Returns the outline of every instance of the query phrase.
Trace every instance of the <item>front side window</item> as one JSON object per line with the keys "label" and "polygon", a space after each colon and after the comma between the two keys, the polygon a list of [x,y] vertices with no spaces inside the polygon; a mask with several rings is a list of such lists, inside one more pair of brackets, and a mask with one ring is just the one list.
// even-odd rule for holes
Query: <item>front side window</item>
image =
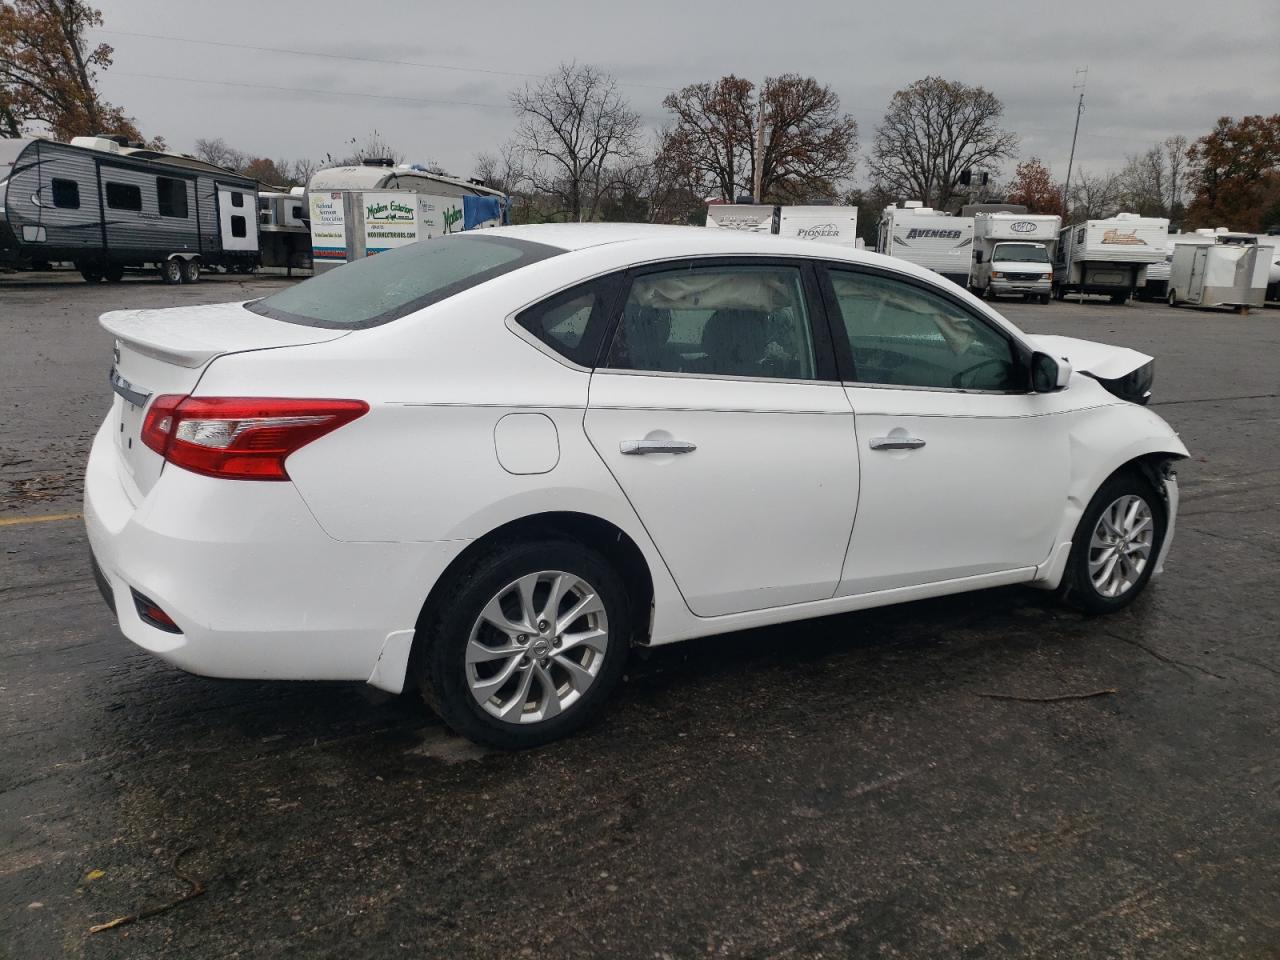
{"label": "front side window", "polygon": [[477,233],[454,235],[423,240],[342,265],[248,305],[248,309],[284,321],[313,326],[344,329],[362,328],[388,322],[538,261],[565,252],[561,247]]}
{"label": "front side window", "polygon": [[51,184],[51,190],[54,207],[61,208],[78,209],[80,205],[78,183],[72,180],[57,178],[53,178]]}
{"label": "front side window", "polygon": [[773,265],[696,265],[640,275],[633,280],[605,365],[614,369],[760,378],[815,379],[815,355],[804,297],[801,271],[798,267]]}
{"label": "front side window", "polygon": [[188,202],[186,184],[184,180],[162,177],[158,177],[157,182],[157,197],[159,213],[162,217],[181,218],[188,218]]}
{"label": "front side window", "polygon": [[112,209],[135,211],[142,211],[142,198],[140,188],[136,185],[107,182],[105,187],[107,206]]}
{"label": "front side window", "polygon": [[906,282],[874,274],[832,269],[829,274],[851,350],[856,380],[861,383],[930,388],[963,389],[1014,392],[1024,388],[1011,341],[943,296]]}

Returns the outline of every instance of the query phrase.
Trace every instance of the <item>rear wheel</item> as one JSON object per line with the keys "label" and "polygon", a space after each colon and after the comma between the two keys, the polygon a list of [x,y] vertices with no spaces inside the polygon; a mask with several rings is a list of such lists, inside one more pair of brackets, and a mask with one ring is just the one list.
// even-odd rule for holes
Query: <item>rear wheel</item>
{"label": "rear wheel", "polygon": [[124,267],[120,264],[113,263],[105,267],[104,272],[104,276],[107,281],[111,283],[118,283],[123,280],[124,272]]}
{"label": "rear wheel", "polygon": [[91,283],[99,283],[103,278],[103,273],[100,267],[93,265],[78,265],[79,272],[85,281]]}
{"label": "rear wheel", "polygon": [[187,283],[195,283],[200,279],[201,271],[201,266],[198,260],[192,260],[182,261],[182,282]]}
{"label": "rear wheel", "polygon": [[178,284],[182,282],[183,278],[183,261],[176,257],[165,260],[161,265],[161,277],[164,283],[169,284]]}
{"label": "rear wheel", "polygon": [[542,745],[573,732],[591,719],[620,679],[630,643],[630,598],[618,574],[599,553],[574,541],[548,540],[499,549],[477,559],[445,585],[443,603],[419,625],[413,666],[425,700],[453,730],[476,742],[505,749],[519,749]]}
{"label": "rear wheel", "polygon": [[1088,613],[1110,613],[1128,605],[1141,593],[1150,579],[1165,537],[1167,517],[1164,501],[1147,479],[1136,472],[1117,474],[1102,485],[1088,505],[1077,528],[1060,592],[1065,601]]}
{"label": "rear wheel", "polygon": [[1110,302],[1114,305],[1124,305],[1128,299],[1128,293],[1114,293],[1110,295]]}

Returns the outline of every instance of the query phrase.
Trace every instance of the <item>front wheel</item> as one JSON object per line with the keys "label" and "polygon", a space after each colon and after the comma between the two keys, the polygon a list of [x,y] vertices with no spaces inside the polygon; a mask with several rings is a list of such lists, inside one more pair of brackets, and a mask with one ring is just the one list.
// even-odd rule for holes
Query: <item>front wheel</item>
{"label": "front wheel", "polygon": [[425,700],[453,730],[475,742],[504,749],[520,749],[542,745],[573,732],[591,719],[620,679],[629,650],[631,626],[630,598],[621,578],[603,556],[579,543],[560,540],[547,540],[501,549],[480,557],[445,584],[441,607],[419,624],[413,667]]}
{"label": "front wheel", "polygon": [[176,257],[165,260],[161,265],[161,277],[164,283],[169,284],[178,284],[182,282],[183,278],[183,261]]}
{"label": "front wheel", "polygon": [[1098,614],[1114,612],[1129,604],[1142,592],[1152,575],[1167,530],[1167,513],[1163,499],[1145,478],[1136,472],[1119,474],[1105,482],[1088,505],[1076,530],[1061,589],[1062,599],[1086,612]]}

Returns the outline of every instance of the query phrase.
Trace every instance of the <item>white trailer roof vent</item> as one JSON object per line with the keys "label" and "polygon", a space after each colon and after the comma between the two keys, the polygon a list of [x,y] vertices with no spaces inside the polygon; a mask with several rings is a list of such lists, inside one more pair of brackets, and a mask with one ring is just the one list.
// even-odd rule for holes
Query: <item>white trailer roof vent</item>
{"label": "white trailer roof vent", "polygon": [[89,149],[93,149],[105,152],[119,154],[121,150],[121,144],[116,139],[99,136],[78,136],[70,139],[70,145]]}
{"label": "white trailer roof vent", "polygon": [[902,207],[905,209],[925,209],[922,201],[915,200],[903,201]]}

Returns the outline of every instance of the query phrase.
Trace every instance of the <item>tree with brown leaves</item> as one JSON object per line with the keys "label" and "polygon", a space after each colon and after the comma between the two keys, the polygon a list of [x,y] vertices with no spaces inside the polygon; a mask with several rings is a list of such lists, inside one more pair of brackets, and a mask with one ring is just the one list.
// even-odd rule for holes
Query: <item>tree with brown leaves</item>
{"label": "tree with brown leaves", "polygon": [[[753,174],[758,158],[761,171],[761,202],[789,202],[835,199],[854,170],[857,147],[857,126],[852,117],[841,112],[838,95],[812,78],[788,74],[766,79],[759,94],[751,81],[731,75],[712,83],[693,84],[665,97],[663,105],[673,116],[672,126],[664,132],[659,153],[661,167],[694,176],[706,185],[704,189],[732,202],[739,193],[753,192]],[[763,113],[763,127],[757,130]],[[757,140],[761,148],[757,159]]]}
{"label": "tree with brown leaves", "polygon": [[1246,116],[1237,121],[1230,117],[1221,117],[1212,131],[1195,142],[1188,152],[1194,196],[1188,212],[1189,227],[1227,226],[1235,230],[1260,231],[1280,222],[1280,114]]}
{"label": "tree with brown leaves", "polygon": [[[113,49],[105,43],[90,47],[84,37],[85,30],[102,25],[101,12],[77,0],[14,0],[0,3],[0,137],[19,137],[46,129],[53,138],[66,140],[79,135],[118,134],[137,142],[143,139],[134,122],[122,109],[100,99],[95,84],[97,72],[111,66]],[[164,142],[157,140],[150,145],[162,149]]]}
{"label": "tree with brown leaves", "polygon": [[888,111],[877,128],[871,170],[873,181],[885,191],[903,199],[919,199],[927,206],[945,209],[958,194],[961,176],[968,170],[989,170],[1015,154],[1017,137],[999,126],[1003,111],[1002,101],[981,86],[972,86],[931,75],[893,94]]}
{"label": "tree with brown leaves", "polygon": [[1007,197],[1009,203],[1026,205],[1028,213],[1062,215],[1062,195],[1060,189],[1054,182],[1049,170],[1038,157],[1032,157],[1018,164]]}

